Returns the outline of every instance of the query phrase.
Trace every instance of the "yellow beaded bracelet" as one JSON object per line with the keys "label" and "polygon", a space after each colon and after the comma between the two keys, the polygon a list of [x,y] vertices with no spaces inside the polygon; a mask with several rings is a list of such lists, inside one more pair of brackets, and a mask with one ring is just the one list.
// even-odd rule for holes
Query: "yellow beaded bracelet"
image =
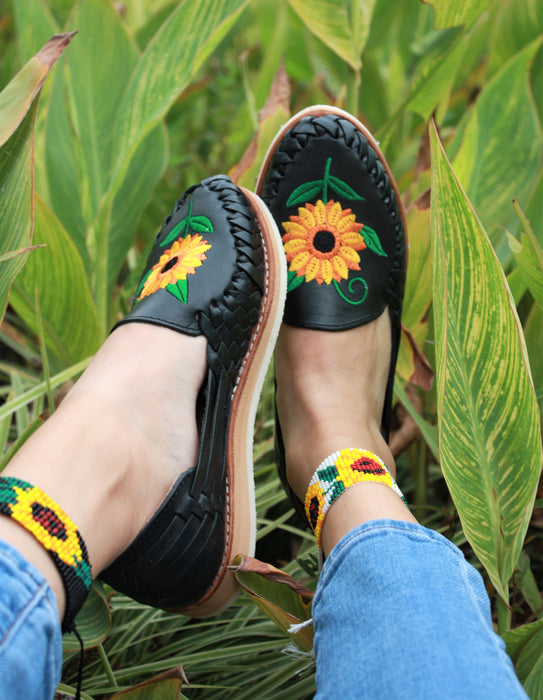
{"label": "yellow beaded bracelet", "polygon": [[306,494],[305,505],[305,511],[316,538],[319,546],[321,545],[321,533],[325,517],[332,503],[349,487],[362,482],[372,482],[381,483],[393,489],[407,505],[405,498],[385,465],[379,457],[370,451],[356,448],[348,448],[335,452],[324,460],[316,470],[311,480]]}
{"label": "yellow beaded bracelet", "polygon": [[39,543],[48,551],[61,575],[66,592],[66,607],[63,624],[63,631],[73,630],[73,620],[85,600],[92,582],[91,569],[85,544],[76,526],[66,513],[41,489],[15,477],[0,477],[0,512],[12,518],[34,536]]}

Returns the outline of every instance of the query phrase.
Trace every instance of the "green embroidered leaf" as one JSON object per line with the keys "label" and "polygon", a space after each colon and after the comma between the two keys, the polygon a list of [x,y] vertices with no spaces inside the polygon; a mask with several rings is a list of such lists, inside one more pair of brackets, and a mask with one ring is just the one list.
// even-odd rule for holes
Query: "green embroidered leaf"
{"label": "green embroidered leaf", "polygon": [[176,284],[170,284],[166,286],[167,291],[173,295],[183,303],[187,303],[188,295],[188,283],[187,279],[181,279],[183,280],[178,280]]}
{"label": "green embroidered leaf", "polygon": [[329,187],[341,197],[352,200],[364,200],[364,197],[359,195],[348,185],[337,177],[330,175],[328,179],[328,183]]}
{"label": "green embroidered leaf", "polygon": [[175,240],[181,236],[189,225],[190,217],[188,216],[182,219],[170,232],[166,238],[160,244],[161,247],[164,247]]}
{"label": "green embroidered leaf", "polygon": [[369,249],[378,255],[381,256],[387,257],[387,255],[383,249],[378,236],[376,232],[372,228],[367,225],[364,225],[361,231],[361,233],[368,248]]}
{"label": "green embroidered leaf", "polygon": [[205,216],[195,216],[190,218],[189,222],[189,226],[194,232],[199,233],[209,233],[213,232],[213,226],[209,218]]}
{"label": "green embroidered leaf", "polygon": [[295,289],[303,283],[305,279],[304,275],[300,276],[297,275],[296,271],[289,271],[287,279],[288,280],[287,285],[287,293]]}
{"label": "green embroidered leaf", "polygon": [[318,195],[322,191],[324,184],[322,179],[305,183],[296,188],[291,194],[288,199],[286,205],[288,207],[300,204],[304,204]]}

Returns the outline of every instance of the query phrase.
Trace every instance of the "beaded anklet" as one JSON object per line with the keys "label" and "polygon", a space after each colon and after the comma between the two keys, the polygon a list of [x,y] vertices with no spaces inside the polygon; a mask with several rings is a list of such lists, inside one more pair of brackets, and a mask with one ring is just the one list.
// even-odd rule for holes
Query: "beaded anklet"
{"label": "beaded anklet", "polygon": [[46,549],[52,558],[62,578],[66,593],[66,607],[63,624],[63,631],[72,631],[74,618],[85,600],[92,582],[91,569],[85,544],[76,526],[63,510],[41,489],[15,477],[0,477],[0,512],[12,518],[33,535],[38,542]]}
{"label": "beaded anklet", "polygon": [[407,503],[401,491],[385,465],[378,456],[369,451],[356,448],[348,448],[335,452],[323,461],[316,470],[310,482],[305,499],[305,511],[318,543],[321,547],[321,533],[325,517],[332,503],[349,487],[362,482],[372,482],[381,483],[389,487]]}

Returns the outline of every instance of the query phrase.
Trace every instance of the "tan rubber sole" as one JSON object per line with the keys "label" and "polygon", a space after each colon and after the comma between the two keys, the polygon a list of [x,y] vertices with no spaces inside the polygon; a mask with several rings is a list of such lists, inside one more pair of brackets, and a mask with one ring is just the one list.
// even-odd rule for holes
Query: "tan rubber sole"
{"label": "tan rubber sole", "polygon": [[281,323],[286,295],[287,278],[286,263],[281,238],[270,212],[259,197],[245,188],[241,188],[246,196],[260,224],[265,262],[265,292],[262,298],[260,320],[253,333],[249,347],[241,366],[233,395],[227,446],[227,509],[225,520],[227,541],[219,572],[214,582],[203,598],[196,604],[179,612],[189,616],[201,618],[213,615],[225,608],[236,598],[240,590],[234,576],[227,568],[238,554],[254,555],[256,540],[256,517],[252,453],[254,425],[258,403],[267,369],[272,356]]}

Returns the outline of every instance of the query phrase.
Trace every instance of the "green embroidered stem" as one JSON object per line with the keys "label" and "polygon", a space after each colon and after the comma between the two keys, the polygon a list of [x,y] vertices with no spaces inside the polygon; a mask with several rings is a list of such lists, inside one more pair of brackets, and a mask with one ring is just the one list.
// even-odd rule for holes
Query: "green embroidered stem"
{"label": "green embroidered stem", "polygon": [[330,156],[327,160],[323,180],[323,203],[327,205],[328,199],[328,184],[331,165],[332,159]]}
{"label": "green embroidered stem", "polygon": [[348,285],[348,289],[349,293],[353,294],[353,288],[352,290],[353,283],[362,283],[364,287],[364,290],[362,298],[358,300],[348,298],[343,292],[340,287],[339,283],[335,280],[332,280],[337,292],[343,300],[353,305],[358,305],[364,302],[367,296],[368,292],[368,284],[362,277],[356,277],[351,279]]}

